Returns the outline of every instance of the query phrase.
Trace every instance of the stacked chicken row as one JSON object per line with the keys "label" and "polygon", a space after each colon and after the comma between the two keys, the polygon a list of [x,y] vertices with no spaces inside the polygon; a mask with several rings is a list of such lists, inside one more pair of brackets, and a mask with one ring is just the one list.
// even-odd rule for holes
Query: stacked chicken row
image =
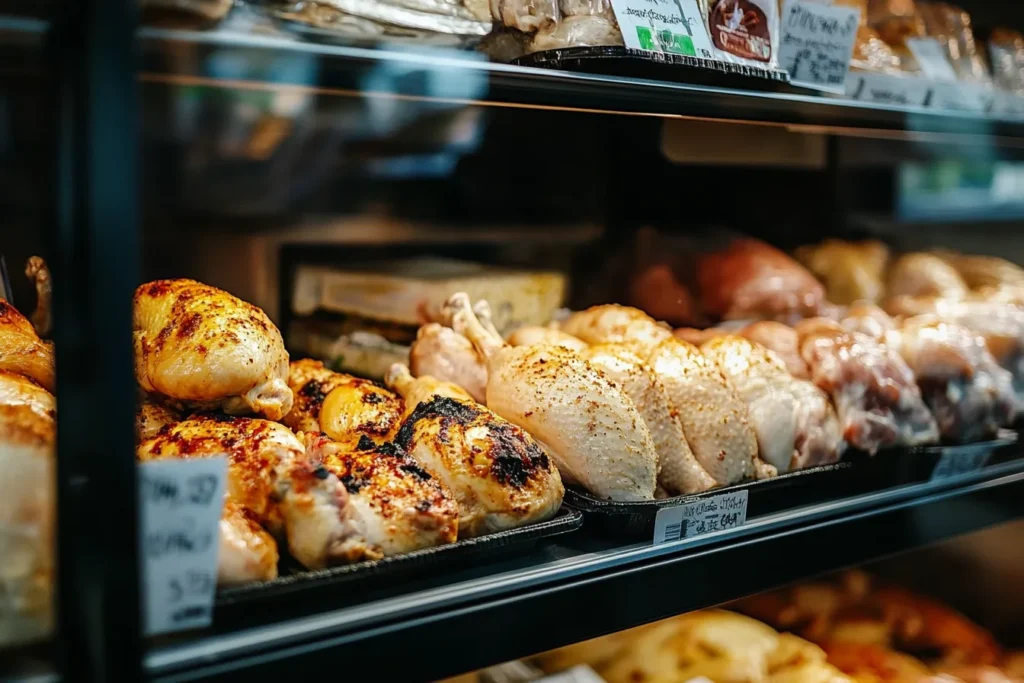
{"label": "stacked chicken row", "polygon": [[164,280],[141,285],[134,297],[135,376],[144,395],[137,424],[139,460],[228,456],[227,493],[220,529],[219,582],[226,584],[274,578],[278,569],[279,543],[285,543],[292,556],[309,568],[377,559],[547,519],[557,513],[564,491],[559,475],[540,445],[527,433],[479,405],[461,388],[428,378],[414,379],[399,366],[387,378],[393,392],[366,380],[331,371],[315,360],[290,361],[280,334],[263,311],[220,290],[189,280]]}

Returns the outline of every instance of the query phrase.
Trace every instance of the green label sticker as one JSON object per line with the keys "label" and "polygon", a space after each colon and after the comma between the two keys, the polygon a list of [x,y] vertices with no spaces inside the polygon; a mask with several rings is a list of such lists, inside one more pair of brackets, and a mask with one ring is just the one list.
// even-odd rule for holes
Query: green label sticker
{"label": "green label sticker", "polygon": [[655,33],[649,27],[637,26],[636,31],[641,49],[692,56],[696,56],[696,50],[692,38],[686,35],[675,33],[669,30],[660,30]]}
{"label": "green label sticker", "polygon": [[644,26],[637,26],[636,31],[640,44],[641,48],[645,50],[655,50],[657,49],[654,44],[653,34],[649,28]]}

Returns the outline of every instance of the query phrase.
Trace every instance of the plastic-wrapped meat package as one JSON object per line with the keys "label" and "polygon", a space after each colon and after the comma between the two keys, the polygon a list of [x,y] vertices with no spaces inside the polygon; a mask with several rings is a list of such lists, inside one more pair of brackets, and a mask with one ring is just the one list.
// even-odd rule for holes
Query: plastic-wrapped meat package
{"label": "plastic-wrapped meat package", "polygon": [[876,30],[882,39],[891,46],[898,46],[904,44],[905,39],[909,37],[923,37],[925,33],[924,25],[917,8],[914,0],[869,0],[867,24]]}
{"label": "plastic-wrapped meat package", "polygon": [[493,18],[508,27],[528,33],[532,33],[542,30],[554,30],[560,18],[558,0],[490,0]]}
{"label": "plastic-wrapped meat package", "polygon": [[960,81],[986,84],[991,82],[991,77],[982,54],[975,39],[970,16],[961,9],[948,4],[940,3],[922,3],[919,8],[925,27],[926,35],[941,42]]}
{"label": "plastic-wrapped meat package", "polygon": [[965,443],[993,437],[999,429],[1011,423],[1015,412],[1015,396],[1010,373],[999,365],[989,351],[982,336],[961,325],[942,321],[933,316],[920,316],[907,319],[898,324],[882,310],[872,305],[859,305],[851,308],[841,323],[845,329],[869,335],[898,352],[913,372],[925,402],[936,419],[942,438],[950,442]]}
{"label": "plastic-wrapped meat package", "polygon": [[[617,45],[623,45],[623,37],[610,8],[602,13],[582,13],[565,16],[559,22],[547,26],[538,30],[529,46],[528,51],[533,52],[560,48],[573,47]],[[562,0],[562,6],[570,5],[573,10],[580,10],[587,2],[579,0]],[[593,4],[604,4],[600,1]]]}
{"label": "plastic-wrapped meat package", "polygon": [[933,443],[938,440],[938,429],[935,420],[924,403],[913,373],[898,353],[866,335],[847,331],[839,323],[819,318],[802,321],[795,327],[800,339],[801,355],[811,369],[813,383],[831,395],[838,413],[844,439],[854,447],[872,454],[883,448],[898,446],[912,446]]}
{"label": "plastic-wrapped meat package", "polygon": [[1024,94],[1024,35],[1017,31],[1004,28],[999,28],[992,31],[988,43],[993,79],[999,87],[1019,95]]}
{"label": "plastic-wrapped meat package", "polygon": [[717,60],[774,70],[779,66],[777,53],[780,27],[779,5],[777,0],[699,0],[701,11],[711,39],[718,52]]}

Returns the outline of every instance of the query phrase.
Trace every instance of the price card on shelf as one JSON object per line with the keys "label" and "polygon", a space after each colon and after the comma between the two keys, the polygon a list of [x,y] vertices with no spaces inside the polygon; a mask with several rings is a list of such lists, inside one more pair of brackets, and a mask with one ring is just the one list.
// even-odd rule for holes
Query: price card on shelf
{"label": "price card on shelf", "polygon": [[938,81],[951,82],[956,80],[956,74],[942,46],[937,40],[930,38],[907,38],[905,42],[912,55],[920,67],[922,72],[927,78]]}
{"label": "price card on shelf", "polygon": [[840,94],[845,92],[847,75],[859,24],[860,9],[856,7],[835,6],[809,0],[788,0],[783,13],[779,54],[780,67],[788,72],[794,85]]}
{"label": "price card on shelf", "polygon": [[847,96],[853,99],[883,104],[924,107],[928,101],[931,91],[931,82],[921,78],[863,72],[851,74],[847,81]]}
{"label": "price card on shelf", "polygon": [[965,449],[951,448],[941,456],[932,473],[931,480],[936,481],[954,478],[978,472],[985,467],[992,454],[992,448],[969,448]]}
{"label": "price card on shelf", "polygon": [[745,489],[704,498],[677,506],[663,508],[658,511],[655,522],[654,539],[655,545],[738,527],[745,523],[747,513],[748,493]]}
{"label": "price card on shelf", "polygon": [[696,0],[612,0],[612,7],[626,46],[634,49],[710,59],[714,56],[712,44],[709,38]]}
{"label": "price card on shelf", "polygon": [[219,523],[223,506],[227,460],[225,456],[206,458],[152,461],[139,464],[140,539],[145,633],[151,635],[207,626],[211,623],[216,586],[219,539]]}

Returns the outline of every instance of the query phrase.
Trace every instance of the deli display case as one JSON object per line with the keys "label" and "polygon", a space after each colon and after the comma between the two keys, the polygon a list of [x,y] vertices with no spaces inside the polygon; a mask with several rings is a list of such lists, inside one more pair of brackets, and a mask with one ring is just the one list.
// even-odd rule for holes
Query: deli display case
{"label": "deli display case", "polygon": [[[1010,593],[1024,489],[1024,89],[1024,13],[1015,5],[792,0],[601,1],[333,0],[298,2],[100,1],[0,8],[0,169],[6,221],[0,238],[0,679],[77,681],[310,680],[343,665],[346,676],[392,680],[540,680],[580,665],[604,680],[665,681],[867,677],[883,646],[910,676],[1019,678],[1016,604],[992,596]],[[977,661],[956,658],[963,641],[924,642],[934,616],[991,645]],[[972,600],[953,588],[967,566],[993,583]],[[729,659],[747,637],[774,663]],[[928,600],[945,600],[983,626],[958,621]],[[701,664],[721,644],[719,669]]]}

